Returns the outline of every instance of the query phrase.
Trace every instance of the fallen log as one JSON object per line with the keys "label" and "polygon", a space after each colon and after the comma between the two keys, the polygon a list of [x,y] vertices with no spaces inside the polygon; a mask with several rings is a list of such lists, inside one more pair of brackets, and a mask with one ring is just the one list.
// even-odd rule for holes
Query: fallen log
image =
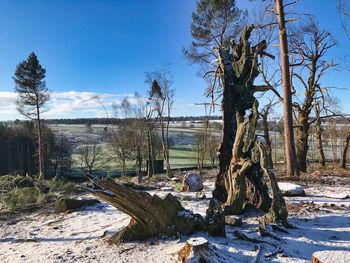
{"label": "fallen log", "polygon": [[124,241],[144,240],[152,237],[189,235],[197,231],[204,231],[214,236],[225,236],[225,221],[224,214],[219,205],[213,198],[211,201],[205,218],[198,214],[195,214],[190,211],[183,208],[181,204],[174,196],[169,193],[163,199],[156,195],[151,196],[149,193],[132,190],[110,179],[98,179],[90,175],[87,175],[93,184],[95,189],[86,189],[94,195],[125,213],[129,215],[131,219],[128,225],[120,230],[109,239],[110,243],[118,244]]}

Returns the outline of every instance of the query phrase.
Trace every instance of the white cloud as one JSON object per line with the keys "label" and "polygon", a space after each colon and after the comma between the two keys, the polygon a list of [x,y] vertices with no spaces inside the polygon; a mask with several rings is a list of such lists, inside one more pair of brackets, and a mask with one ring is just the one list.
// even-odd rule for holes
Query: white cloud
{"label": "white cloud", "polygon": [[[48,119],[74,118],[110,117],[114,116],[112,108],[113,103],[119,105],[126,96],[131,104],[137,103],[133,93],[121,94],[116,94],[92,92],[87,92],[75,91],[71,91],[57,92],[53,92],[47,105],[47,111],[42,114],[42,117]],[[0,94],[0,120],[6,120],[23,119],[16,109],[17,94],[15,92],[3,91]],[[174,104],[172,116],[176,116],[195,115],[202,114],[203,109],[198,109],[201,107],[196,107],[192,104],[187,102],[179,102]]]}
{"label": "white cloud", "polygon": [[[90,92],[68,91],[64,92],[53,92],[50,97],[50,99],[46,106],[47,111],[42,114],[43,118],[53,119],[57,118],[100,117],[106,117],[106,112],[104,106],[109,112],[113,104],[119,104],[124,97],[132,97],[134,94],[114,94]],[[22,118],[17,111],[15,103],[18,97],[18,95],[14,92],[2,91],[0,94],[0,120],[10,120],[18,118]],[[134,99],[130,99],[130,103],[134,103]]]}

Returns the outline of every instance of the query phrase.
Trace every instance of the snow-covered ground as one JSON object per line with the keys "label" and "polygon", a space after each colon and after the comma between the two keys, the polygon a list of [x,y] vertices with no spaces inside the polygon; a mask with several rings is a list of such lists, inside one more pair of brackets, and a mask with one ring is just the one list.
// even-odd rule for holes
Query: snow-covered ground
{"label": "snow-covered ground", "polygon": [[[130,262],[134,263],[143,262],[179,262],[177,254],[188,238],[184,236],[178,241],[174,238],[164,239],[155,239],[144,242],[132,242],[116,246],[107,244],[106,238],[129,222],[129,217],[116,209],[103,203],[83,210],[67,214],[55,214],[49,209],[42,210],[0,223],[0,262],[119,262]],[[350,186],[328,186],[315,185],[305,189],[306,196],[285,198],[292,208],[290,212],[290,222],[298,228],[289,229],[289,233],[273,232],[276,236],[281,237],[280,241],[267,237],[262,238],[269,243],[261,243],[261,252],[259,262],[309,262],[314,251],[333,250],[343,250],[350,254],[350,199],[338,199],[350,194]],[[224,262],[251,262],[257,252],[253,243],[237,239],[233,235],[234,228],[227,226],[227,238],[208,237],[205,233],[196,233],[191,237],[205,237],[216,249],[222,257]],[[181,201],[185,208],[204,214],[208,205],[212,183],[205,182],[205,198],[194,193],[179,193],[173,192]],[[246,215],[243,219],[243,228],[238,228],[251,237],[260,238],[257,233],[258,217]],[[275,251],[276,247],[280,247],[285,251],[269,258],[265,258],[265,254]],[[162,196],[170,192],[152,191]]]}

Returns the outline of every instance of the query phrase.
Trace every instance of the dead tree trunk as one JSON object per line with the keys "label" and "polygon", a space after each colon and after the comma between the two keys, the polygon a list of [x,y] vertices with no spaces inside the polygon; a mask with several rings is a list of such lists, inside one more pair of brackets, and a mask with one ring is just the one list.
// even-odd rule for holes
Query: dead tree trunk
{"label": "dead tree trunk", "polygon": [[271,219],[272,222],[275,222],[280,223],[285,226],[289,225],[288,224],[288,213],[286,204],[281,191],[278,185],[278,183],[275,175],[273,169],[269,169],[267,165],[267,159],[265,158],[266,154],[266,150],[264,146],[260,143],[258,141],[257,146],[259,150],[260,162],[261,167],[264,172],[265,175],[269,178],[271,186],[273,199],[272,200],[271,212],[273,217]]}
{"label": "dead tree trunk", "polygon": [[235,120],[236,112],[236,108],[238,96],[235,85],[231,80],[234,78],[234,74],[232,66],[232,58],[227,50],[220,50],[221,63],[222,71],[224,72],[223,79],[223,97],[222,102],[223,122],[223,135],[221,144],[220,144],[218,156],[219,162],[219,173],[217,177],[215,185],[215,189],[213,193],[213,197],[217,199],[222,203],[226,202],[228,195],[226,188],[225,180],[226,176],[229,171],[230,164],[232,156],[233,141],[236,136],[237,129],[237,125]]}
{"label": "dead tree trunk", "polygon": [[350,141],[350,131],[349,129],[348,133],[344,147],[342,157],[342,162],[341,167],[345,169],[346,167],[347,152],[348,152]]}
{"label": "dead tree trunk", "polygon": [[[223,93],[222,106],[224,127],[223,128],[223,139],[219,151],[219,165],[220,169],[212,196],[224,204],[226,213],[234,214],[242,212],[248,204],[264,211],[268,211],[271,205],[271,201],[266,184],[262,181],[263,173],[258,161],[253,160],[255,141],[255,132],[258,115],[258,103],[253,94],[257,91],[261,91],[264,87],[258,87],[253,84],[255,79],[258,75],[258,65],[257,56],[264,54],[266,47],[266,42],[264,41],[253,47],[250,46],[249,38],[253,27],[247,27],[243,32],[241,37],[239,43],[233,43],[231,48],[221,48],[218,50],[219,64],[223,88]],[[250,116],[245,116],[247,110],[251,111]]]}
{"label": "dead tree trunk", "polygon": [[156,195],[152,196],[145,192],[139,192],[128,188],[110,179],[99,180],[89,175],[87,175],[97,189],[88,189],[91,193],[130,216],[131,220],[127,226],[118,231],[115,235],[111,237],[110,242],[116,244],[125,241],[144,240],[152,237],[167,236],[189,235],[197,231],[205,231],[211,235],[216,236],[225,236],[225,223],[224,214],[218,205],[212,200],[210,204],[205,218],[198,214],[194,214],[188,210],[184,209],[181,204],[173,195],[169,194],[163,199]]}

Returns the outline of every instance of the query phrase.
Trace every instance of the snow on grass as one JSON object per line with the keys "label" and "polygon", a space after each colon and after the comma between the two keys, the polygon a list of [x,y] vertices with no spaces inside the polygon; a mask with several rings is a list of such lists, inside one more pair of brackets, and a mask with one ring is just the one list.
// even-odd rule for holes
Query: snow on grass
{"label": "snow on grass", "polygon": [[278,185],[283,194],[283,195],[288,196],[304,196],[305,194],[304,188],[299,185],[293,183],[285,182],[279,182]]}
{"label": "snow on grass", "polygon": [[[6,221],[0,223],[0,262],[122,262],[130,262],[134,263],[149,262],[179,262],[177,254],[185,243],[190,237],[182,236],[179,242],[174,238],[149,240],[145,242],[131,242],[116,246],[107,245],[105,235],[110,236],[129,222],[129,216],[106,204],[99,204],[81,211],[65,214],[57,214],[44,210]],[[299,228],[289,230],[289,233],[274,232],[282,241],[278,241],[268,237],[262,238],[270,243],[260,243],[262,252],[259,262],[310,262],[313,252],[326,250],[341,251],[350,251],[350,200],[329,198],[325,194],[329,192],[336,193],[349,191],[349,187],[330,187],[313,185],[315,186],[305,189],[307,196],[303,197],[286,197],[288,203],[308,202],[333,203],[337,205],[343,205],[342,209],[330,210],[309,211],[307,215],[302,218],[292,213],[290,217],[290,222]],[[202,237],[207,239],[227,262],[250,262],[257,253],[254,243],[237,239],[233,234],[235,227],[226,227],[227,237],[211,237],[201,232],[193,234],[193,238]],[[209,195],[205,199],[198,199],[195,193],[188,193],[172,192],[181,202],[185,208],[204,215],[209,203],[209,196],[213,184],[205,182],[204,193]],[[255,215],[248,214],[243,216],[243,227],[239,229],[246,234],[255,238],[261,239],[257,232],[258,219]],[[277,246],[283,247],[284,252],[265,260],[264,255],[275,250]],[[170,192],[158,191],[153,191],[149,193],[164,196]]]}
{"label": "snow on grass", "polygon": [[319,251],[314,253],[313,256],[321,261],[321,262],[326,263],[330,263],[334,262],[341,263],[349,263],[350,261],[350,251],[331,251],[327,250],[329,251]]}

